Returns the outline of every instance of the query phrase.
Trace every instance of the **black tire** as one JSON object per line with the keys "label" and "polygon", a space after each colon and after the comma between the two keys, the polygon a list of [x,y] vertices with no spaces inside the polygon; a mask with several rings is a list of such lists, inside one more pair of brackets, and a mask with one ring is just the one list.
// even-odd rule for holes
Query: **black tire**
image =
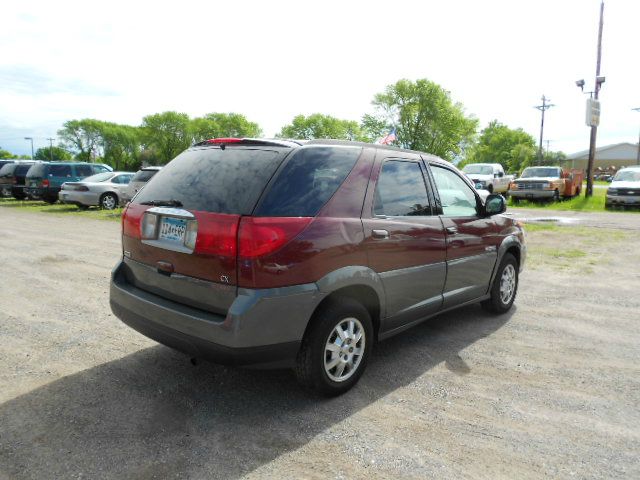
{"label": "black tire", "polygon": [[[356,384],[364,371],[373,346],[374,338],[372,323],[369,313],[363,305],[351,298],[341,298],[332,301],[319,309],[314,315],[300,347],[296,360],[295,373],[299,383],[305,387],[327,396],[336,396],[346,392]],[[351,375],[344,380],[336,381],[329,377],[332,369],[327,373],[325,363],[331,360],[326,357],[328,352],[326,348],[332,337],[336,328],[342,323],[347,322],[349,318],[357,319],[362,327],[364,343],[363,352],[352,373],[345,370],[344,375]],[[349,358],[354,358],[359,355],[351,354]],[[344,345],[347,350],[350,345]],[[348,349],[345,356],[349,356]],[[355,351],[351,347],[351,352]],[[342,358],[340,352],[338,356]],[[354,343],[354,347],[358,346]],[[333,373],[337,373],[337,369]]]}
{"label": "black tire", "polygon": [[511,197],[514,204],[519,204],[520,200],[520,198],[516,197]]}
{"label": "black tire", "polygon": [[103,194],[100,198],[100,208],[107,210],[112,210],[118,207],[118,198],[113,192],[108,192]]}
{"label": "black tire", "polygon": [[560,197],[559,192],[558,190],[555,190],[554,193],[552,200],[552,202],[558,202],[560,201]]}
{"label": "black tire", "polygon": [[[518,264],[516,258],[510,253],[506,253],[503,258],[497,270],[495,278],[490,291],[490,298],[481,303],[486,310],[499,314],[505,313],[511,309],[515,299],[519,282],[518,271]],[[512,288],[512,291],[508,301],[504,302],[501,290],[503,275],[507,269],[512,269],[514,277],[515,284]]]}
{"label": "black tire", "polygon": [[89,206],[80,204],[76,206],[79,208],[77,209],[84,211],[88,210]]}
{"label": "black tire", "polygon": [[488,190],[490,194],[492,194],[494,189],[492,184],[490,184],[487,189]]}
{"label": "black tire", "polygon": [[24,200],[26,199],[26,195],[22,193],[13,193],[12,195],[15,199],[20,200]]}
{"label": "black tire", "polygon": [[43,201],[49,204],[55,204],[57,200],[57,198],[51,197],[45,197],[44,196]]}

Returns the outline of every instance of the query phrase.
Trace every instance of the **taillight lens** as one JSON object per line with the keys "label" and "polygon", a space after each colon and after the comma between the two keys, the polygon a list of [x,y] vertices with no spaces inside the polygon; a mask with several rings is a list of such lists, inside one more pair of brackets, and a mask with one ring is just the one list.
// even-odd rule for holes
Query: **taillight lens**
{"label": "taillight lens", "polygon": [[239,234],[239,256],[246,258],[253,258],[262,256],[273,253],[283,246],[298,235],[305,229],[312,219],[312,217],[243,217],[240,223]]}
{"label": "taillight lens", "polygon": [[193,212],[196,217],[197,223],[193,226],[188,224],[185,239],[185,245],[191,248],[186,242],[194,242],[194,254],[211,255],[231,257],[235,257],[237,252],[237,240],[238,224],[240,219],[239,215],[234,215],[204,212]]}
{"label": "taillight lens", "polygon": [[42,179],[42,187],[47,188],[50,186],[50,183],[48,179],[44,179],[43,181]]}
{"label": "taillight lens", "polygon": [[130,204],[124,212],[122,218],[123,234],[130,237],[139,239],[141,235],[141,221],[143,213],[150,207],[137,204]]}

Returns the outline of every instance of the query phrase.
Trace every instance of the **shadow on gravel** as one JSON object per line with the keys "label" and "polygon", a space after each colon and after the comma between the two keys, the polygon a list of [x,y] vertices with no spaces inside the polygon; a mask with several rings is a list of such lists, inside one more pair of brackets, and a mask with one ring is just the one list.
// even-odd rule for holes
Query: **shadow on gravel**
{"label": "shadow on gravel", "polygon": [[206,363],[193,367],[185,356],[162,346],[151,347],[122,358],[55,381],[0,406],[0,477],[5,478],[104,478],[183,478],[194,477],[235,479],[284,454],[303,446],[323,431],[400,387],[407,385],[439,363],[445,362],[452,375],[465,375],[470,369],[459,356],[460,351],[503,326],[513,313],[497,317],[487,314],[476,305],[443,315],[378,345],[364,376],[351,392],[334,399],[318,398],[300,389],[289,371],[261,371],[227,368]]}

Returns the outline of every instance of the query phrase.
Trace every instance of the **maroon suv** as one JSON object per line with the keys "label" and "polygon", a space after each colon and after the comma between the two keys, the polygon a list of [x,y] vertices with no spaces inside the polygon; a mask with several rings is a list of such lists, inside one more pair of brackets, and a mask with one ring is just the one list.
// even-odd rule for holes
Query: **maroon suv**
{"label": "maroon suv", "polygon": [[506,201],[499,195],[491,195],[483,202],[470,182],[451,164],[431,155],[379,145],[327,140],[305,142],[227,138],[205,141],[185,151],[158,173],[128,206],[123,216],[123,258],[113,271],[110,298],[112,311],[123,321],[148,337],[197,357],[225,364],[293,367],[300,382],[326,394],[340,394],[354,385],[362,374],[374,344],[446,310],[478,301],[499,314],[512,307],[526,253],[523,231],[515,221],[503,215]]}

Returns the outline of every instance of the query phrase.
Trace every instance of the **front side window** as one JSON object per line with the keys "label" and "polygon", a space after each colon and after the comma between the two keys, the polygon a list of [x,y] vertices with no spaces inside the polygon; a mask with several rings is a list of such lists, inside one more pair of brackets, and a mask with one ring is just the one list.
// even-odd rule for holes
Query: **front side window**
{"label": "front side window", "polygon": [[476,197],[470,186],[458,175],[452,171],[432,164],[431,169],[442,205],[443,215],[454,217],[460,217],[473,216],[477,215]]}
{"label": "front side window", "polygon": [[423,175],[420,165],[416,162],[395,160],[391,160],[384,163],[377,183],[374,200],[374,211],[375,215],[396,216],[422,216],[431,214],[431,210]]}

